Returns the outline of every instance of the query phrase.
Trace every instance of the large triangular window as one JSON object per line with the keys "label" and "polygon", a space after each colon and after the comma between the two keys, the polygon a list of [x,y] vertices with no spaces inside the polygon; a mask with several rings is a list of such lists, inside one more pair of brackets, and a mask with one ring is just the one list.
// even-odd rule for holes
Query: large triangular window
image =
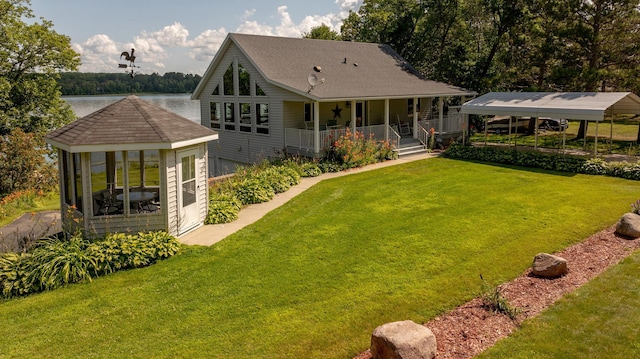
{"label": "large triangular window", "polygon": [[249,96],[251,95],[250,90],[250,74],[242,64],[238,64],[238,73],[239,95],[242,96]]}
{"label": "large triangular window", "polygon": [[233,64],[231,64],[225,73],[223,77],[223,85],[224,95],[228,96],[232,96],[234,95],[234,91],[233,70]]}
{"label": "large triangular window", "polygon": [[218,84],[213,91],[212,94],[212,95],[216,95],[214,96],[220,95],[219,86]]}

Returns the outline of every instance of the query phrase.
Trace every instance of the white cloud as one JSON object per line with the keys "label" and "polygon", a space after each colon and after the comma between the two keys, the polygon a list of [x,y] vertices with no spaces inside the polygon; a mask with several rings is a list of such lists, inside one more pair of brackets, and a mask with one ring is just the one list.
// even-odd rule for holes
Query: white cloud
{"label": "white cloud", "polygon": [[[219,49],[227,35],[227,30],[223,27],[203,31],[194,38],[189,40],[189,30],[178,21],[157,31],[149,32],[143,31],[129,43],[117,43],[104,34],[94,35],[82,43],[76,43],[72,44],[73,49],[81,55],[82,60],[81,71],[90,72],[111,72],[118,71],[118,63],[125,63],[119,59],[120,52],[135,48],[137,59],[136,64],[140,66],[140,73],[164,72],[166,68],[170,71],[192,72],[195,68],[197,73],[202,74]],[[255,9],[246,10],[241,17],[241,23],[234,32],[253,34],[298,37],[323,23],[339,33],[343,19],[347,17],[350,10],[357,11],[362,4],[364,0],[334,0],[340,12],[321,15],[310,15],[303,18],[299,23],[295,23],[291,17],[286,6],[279,6],[276,10],[276,24],[272,25],[254,20]]]}

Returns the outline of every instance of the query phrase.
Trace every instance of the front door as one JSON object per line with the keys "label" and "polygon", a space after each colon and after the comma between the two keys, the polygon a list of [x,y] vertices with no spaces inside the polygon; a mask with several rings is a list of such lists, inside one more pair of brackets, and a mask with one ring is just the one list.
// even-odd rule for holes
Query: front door
{"label": "front door", "polygon": [[186,151],[178,152],[178,166],[177,170],[178,176],[178,184],[179,188],[178,192],[179,224],[179,233],[181,234],[198,225],[199,221],[198,188],[199,188],[197,176],[197,150]]}

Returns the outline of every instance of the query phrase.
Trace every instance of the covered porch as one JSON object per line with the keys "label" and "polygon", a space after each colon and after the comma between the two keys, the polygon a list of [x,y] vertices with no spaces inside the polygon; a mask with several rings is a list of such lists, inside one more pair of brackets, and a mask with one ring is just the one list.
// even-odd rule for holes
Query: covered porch
{"label": "covered porch", "polygon": [[[284,102],[285,132],[285,146],[288,151],[311,157],[321,156],[334,140],[348,133],[361,133],[365,136],[387,141],[397,149],[404,143],[417,143],[425,147],[429,144],[430,131],[433,127],[435,139],[454,138],[464,136],[469,118],[459,112],[460,106],[447,106],[453,96],[442,96],[438,97],[424,97],[372,99],[354,99],[342,101]],[[457,96],[453,102],[462,103],[466,101],[466,96]]]}

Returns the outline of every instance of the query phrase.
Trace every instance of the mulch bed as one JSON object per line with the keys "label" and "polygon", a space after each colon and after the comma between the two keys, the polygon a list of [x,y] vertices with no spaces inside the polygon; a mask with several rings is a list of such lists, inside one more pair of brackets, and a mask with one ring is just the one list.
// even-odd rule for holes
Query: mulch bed
{"label": "mulch bed", "polygon": [[[606,270],[609,267],[619,262],[635,250],[640,249],[640,240],[629,240],[615,234],[615,225],[595,234],[581,242],[555,254],[566,259],[568,263],[569,273],[561,278],[553,279],[545,279],[532,276],[530,269],[512,281],[499,286],[501,292],[511,305],[519,309],[520,313],[515,321],[504,315],[494,313],[483,308],[481,300],[477,298],[459,307],[424,324],[435,334],[438,348],[437,358],[471,358],[515,331],[521,321],[535,316],[566,294],[573,291]],[[358,355],[353,359],[368,359],[372,356],[368,350]]]}

